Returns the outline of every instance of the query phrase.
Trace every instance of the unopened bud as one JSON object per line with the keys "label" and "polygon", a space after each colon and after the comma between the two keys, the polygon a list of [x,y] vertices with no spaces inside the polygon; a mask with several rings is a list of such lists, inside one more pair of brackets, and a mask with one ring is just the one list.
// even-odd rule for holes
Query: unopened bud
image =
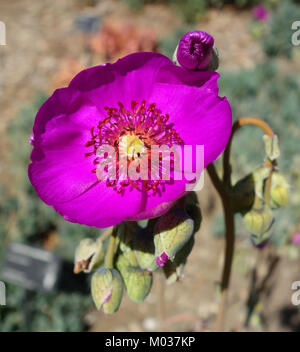
{"label": "unopened bud", "polygon": [[120,242],[119,243],[119,247],[121,251],[125,253],[126,252],[131,251],[132,247],[132,242],[135,236],[135,232],[137,231],[137,225],[133,224],[130,223],[131,226],[127,225],[124,224],[126,223],[121,223],[119,227],[119,232],[118,234]]}
{"label": "unopened bud", "polygon": [[199,206],[199,204],[196,193],[194,192],[189,192],[189,193],[185,198],[185,207],[186,211],[191,218],[193,219],[194,223],[194,231],[195,233],[199,231],[201,225],[202,219],[201,210]]}
{"label": "unopened bud", "polygon": [[102,241],[99,239],[96,241],[90,238],[85,238],[80,242],[75,251],[74,269],[74,273],[79,273],[82,271],[88,273],[92,270],[96,269],[102,265],[104,260],[105,254]]}
{"label": "unopened bud", "polygon": [[244,214],[250,210],[253,205],[256,209],[261,207],[264,202],[264,192],[265,182],[269,175],[271,171],[271,169],[267,167],[259,167],[250,174],[246,176],[235,184],[232,189],[231,192],[232,208],[235,213],[240,213]]}
{"label": "unopened bud", "polygon": [[156,224],[154,232],[155,236],[154,235],[155,252],[157,260],[157,264],[160,266],[164,266],[168,259],[173,260],[176,254],[188,241],[192,235],[194,231],[194,221],[189,217],[187,213],[181,210],[173,208],[168,212],[160,217]]}
{"label": "unopened bud", "polygon": [[159,268],[156,262],[155,251],[154,240],[153,235],[146,227],[137,232],[136,237],[133,243],[134,252],[140,268],[144,270],[147,270],[152,272]]}
{"label": "unopened bud", "polygon": [[232,207],[234,213],[238,212],[243,213],[249,210],[253,204],[255,195],[255,186],[253,174],[250,174],[245,177],[237,182],[233,187],[231,191],[231,195]]}
{"label": "unopened bud", "polygon": [[191,252],[194,245],[194,237],[192,236],[189,240],[177,254],[176,254],[173,262],[168,261],[163,268],[165,275],[167,279],[167,283],[170,284],[182,279],[183,279],[184,273],[184,268],[188,257]]}
{"label": "unopened bud", "polygon": [[174,61],[183,67],[189,70],[214,70],[218,68],[218,52],[214,44],[214,38],[209,34],[203,31],[192,31],[183,35],[183,36],[180,40],[177,48],[174,55]]}
{"label": "unopened bud", "polygon": [[271,169],[267,167],[260,167],[255,170],[254,170],[252,174],[254,182],[255,188],[255,194],[261,199],[265,198],[264,197],[264,187],[265,181],[268,177],[271,171]]}
{"label": "unopened bud", "polygon": [[264,207],[265,208],[257,209],[253,209],[244,215],[244,219],[246,226],[251,233],[253,235],[257,237],[261,240],[264,234],[268,232],[272,226],[274,222],[274,218],[272,212],[270,208]]}
{"label": "unopened bud", "polygon": [[262,238],[256,237],[258,236],[251,235],[251,241],[253,245],[254,246],[258,249],[261,250],[267,246],[269,244],[271,235],[270,235],[268,231]]}
{"label": "unopened bud", "polygon": [[99,311],[102,308],[105,313],[111,314],[117,311],[120,305],[123,294],[123,282],[118,270],[102,267],[93,274],[91,284],[91,290],[93,299],[96,306]]}
{"label": "unopened bud", "polygon": [[270,135],[265,135],[264,134],[263,139],[265,143],[265,148],[266,156],[272,161],[276,159],[280,156],[280,152],[279,148],[278,137],[277,135],[269,136]]}
{"label": "unopened bud", "polygon": [[122,253],[118,258],[116,264],[117,268],[121,273],[126,289],[128,296],[135,302],[142,302],[146,298],[150,291],[152,286],[152,274],[138,267],[130,265],[129,261],[126,258]]}
{"label": "unopened bud", "polygon": [[272,175],[271,184],[270,194],[271,196],[271,207],[273,208],[277,208],[281,206],[285,206],[288,204],[289,196],[289,185],[286,179],[280,173],[275,171]]}

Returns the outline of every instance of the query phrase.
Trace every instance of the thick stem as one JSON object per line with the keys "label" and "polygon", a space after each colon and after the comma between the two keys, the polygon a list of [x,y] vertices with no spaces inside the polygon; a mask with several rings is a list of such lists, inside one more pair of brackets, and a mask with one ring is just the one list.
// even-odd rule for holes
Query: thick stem
{"label": "thick stem", "polygon": [[213,184],[220,196],[224,213],[225,221],[225,226],[226,230],[225,235],[225,254],[223,270],[222,274],[221,287],[221,298],[219,307],[219,311],[217,316],[216,331],[222,331],[224,327],[224,322],[225,310],[227,299],[227,294],[229,286],[230,280],[231,272],[234,250],[235,236],[235,232],[234,215],[231,208],[231,202],[229,196],[225,190],[223,185],[217,174],[216,170],[213,164],[211,164],[206,167]]}

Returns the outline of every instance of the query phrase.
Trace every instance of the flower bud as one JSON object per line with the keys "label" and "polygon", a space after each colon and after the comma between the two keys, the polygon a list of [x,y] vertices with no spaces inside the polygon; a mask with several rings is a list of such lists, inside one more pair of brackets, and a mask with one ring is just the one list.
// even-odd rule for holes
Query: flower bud
{"label": "flower bud", "polygon": [[268,177],[270,173],[271,169],[267,167],[260,167],[255,170],[254,170],[252,174],[254,182],[255,188],[255,194],[262,200],[264,197],[264,188],[265,182]]}
{"label": "flower bud", "polygon": [[265,208],[257,209],[253,209],[244,215],[244,219],[246,226],[255,238],[258,237],[259,241],[261,241],[266,233],[269,231],[272,226],[274,222],[274,218],[272,212],[270,208],[264,207]]}
{"label": "flower bud", "polygon": [[191,218],[193,219],[194,223],[194,233],[198,232],[200,228],[202,220],[201,210],[199,206],[199,204],[196,193],[194,192],[189,192],[189,193],[185,198],[185,207],[186,211]]}
{"label": "flower bud", "polygon": [[280,174],[281,173],[275,171],[272,175],[271,184],[270,194],[271,196],[271,207],[275,209],[281,206],[284,206],[288,204],[289,196],[289,185],[284,176]]}
{"label": "flower bud", "polygon": [[255,196],[255,186],[253,174],[250,174],[245,177],[237,182],[233,187],[231,191],[231,195],[232,207],[234,213],[239,213],[237,212],[243,213],[249,210],[253,204]]}
{"label": "flower bud", "polygon": [[264,190],[265,182],[270,173],[270,168],[266,167],[259,167],[250,174],[246,176],[240,180],[232,187],[231,192],[232,208],[235,213],[240,213],[244,214],[250,210],[255,203],[255,208],[258,208],[258,204],[263,204],[264,194]]}
{"label": "flower bud", "polygon": [[102,267],[93,274],[91,284],[91,290],[93,299],[96,306],[99,311],[102,308],[105,313],[111,314],[117,311],[120,305],[123,294],[123,282],[118,270]]}
{"label": "flower bud", "polygon": [[119,232],[118,234],[120,242],[119,241],[119,246],[120,250],[124,253],[130,251],[131,251],[132,246],[132,242],[135,236],[135,232],[136,232],[138,227],[134,225],[129,227],[128,224],[126,227],[125,223],[121,223],[119,228]]}
{"label": "flower bud", "polygon": [[96,241],[90,238],[85,238],[80,242],[75,251],[74,269],[74,273],[79,273],[83,271],[87,273],[91,272],[91,270],[98,268],[102,264],[104,260],[105,253],[101,239],[99,239]]}
{"label": "flower bud", "polygon": [[271,235],[267,232],[263,238],[260,238],[256,236],[251,235],[251,241],[253,245],[254,246],[258,249],[261,250],[267,246],[269,244]]}
{"label": "flower bud", "polygon": [[156,265],[155,249],[153,235],[146,227],[137,232],[136,237],[133,242],[133,246],[135,255],[139,266],[142,270],[147,270],[152,272],[159,268],[157,264]]}
{"label": "flower bud", "polygon": [[189,70],[206,70],[208,69],[213,70],[217,69],[218,65],[218,52],[214,44],[214,38],[209,34],[203,31],[192,31],[185,34],[180,40],[177,48],[174,54],[174,59],[175,63],[180,65],[185,68]]}
{"label": "flower bud", "polygon": [[126,289],[128,296],[135,302],[142,302],[146,298],[150,291],[152,286],[152,274],[146,271],[145,271],[138,267],[130,265],[130,263],[122,253],[117,260],[116,265],[122,276]]}
{"label": "flower bud", "polygon": [[270,136],[268,135],[264,135],[263,138],[265,144],[265,148],[266,156],[272,161],[276,159],[280,156],[280,152],[279,148],[278,137],[277,135]]}
{"label": "flower bud", "polygon": [[154,233],[154,238],[156,261],[159,266],[164,266],[168,259],[173,261],[176,254],[188,241],[192,235],[194,231],[194,221],[189,217],[187,213],[179,209],[173,208],[168,212],[160,217],[157,222],[155,226]]}
{"label": "flower bud", "polygon": [[184,275],[184,269],[187,259],[187,258],[191,252],[194,245],[194,236],[192,236],[189,240],[177,254],[176,254],[173,262],[169,261],[167,262],[163,268],[165,275],[167,279],[167,283],[170,284],[182,279]]}

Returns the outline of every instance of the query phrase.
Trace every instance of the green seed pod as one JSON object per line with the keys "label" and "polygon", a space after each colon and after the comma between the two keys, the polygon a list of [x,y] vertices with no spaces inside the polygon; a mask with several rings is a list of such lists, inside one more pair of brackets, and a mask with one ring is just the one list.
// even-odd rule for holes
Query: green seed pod
{"label": "green seed pod", "polygon": [[91,291],[94,302],[98,310],[102,308],[105,313],[111,314],[117,311],[120,305],[123,294],[123,282],[118,270],[102,267],[93,274],[91,284]]}
{"label": "green seed pod", "polygon": [[176,254],[188,241],[192,235],[194,231],[194,221],[189,217],[187,213],[179,209],[173,208],[167,213],[161,216],[158,220],[155,226],[154,233],[155,234],[154,238],[156,261],[159,266],[164,266],[168,259],[173,260]]}
{"label": "green seed pod", "polygon": [[274,222],[274,218],[271,209],[267,207],[263,207],[265,208],[257,209],[253,209],[248,212],[244,215],[244,219],[246,226],[251,233],[256,236],[260,238],[262,237],[262,235],[269,231],[272,226]]}
{"label": "green seed pod", "polygon": [[140,268],[136,266],[132,266],[126,257],[125,258],[124,254],[119,255],[117,260],[116,265],[122,276],[128,295],[133,301],[138,302],[142,302],[146,298],[150,291],[152,286],[152,273],[145,271]]}
{"label": "green seed pod", "polygon": [[289,198],[289,185],[283,175],[278,172],[273,172],[271,182],[271,187],[270,191],[271,199],[271,206],[274,210],[275,209],[281,206],[285,206],[288,204]]}
{"label": "green seed pod", "polygon": [[101,239],[99,239],[96,241],[90,238],[85,238],[80,242],[75,251],[74,270],[75,273],[78,273],[82,271],[88,273],[95,269],[96,269],[102,265],[104,261],[105,253]]}

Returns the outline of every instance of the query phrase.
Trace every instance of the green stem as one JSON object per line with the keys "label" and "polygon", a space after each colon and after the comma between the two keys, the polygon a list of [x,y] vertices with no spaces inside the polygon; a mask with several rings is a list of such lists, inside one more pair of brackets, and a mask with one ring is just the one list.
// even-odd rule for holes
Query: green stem
{"label": "green stem", "polygon": [[113,262],[115,251],[116,233],[117,227],[114,227],[113,232],[110,238],[108,248],[105,259],[105,267],[109,268],[113,268]]}

